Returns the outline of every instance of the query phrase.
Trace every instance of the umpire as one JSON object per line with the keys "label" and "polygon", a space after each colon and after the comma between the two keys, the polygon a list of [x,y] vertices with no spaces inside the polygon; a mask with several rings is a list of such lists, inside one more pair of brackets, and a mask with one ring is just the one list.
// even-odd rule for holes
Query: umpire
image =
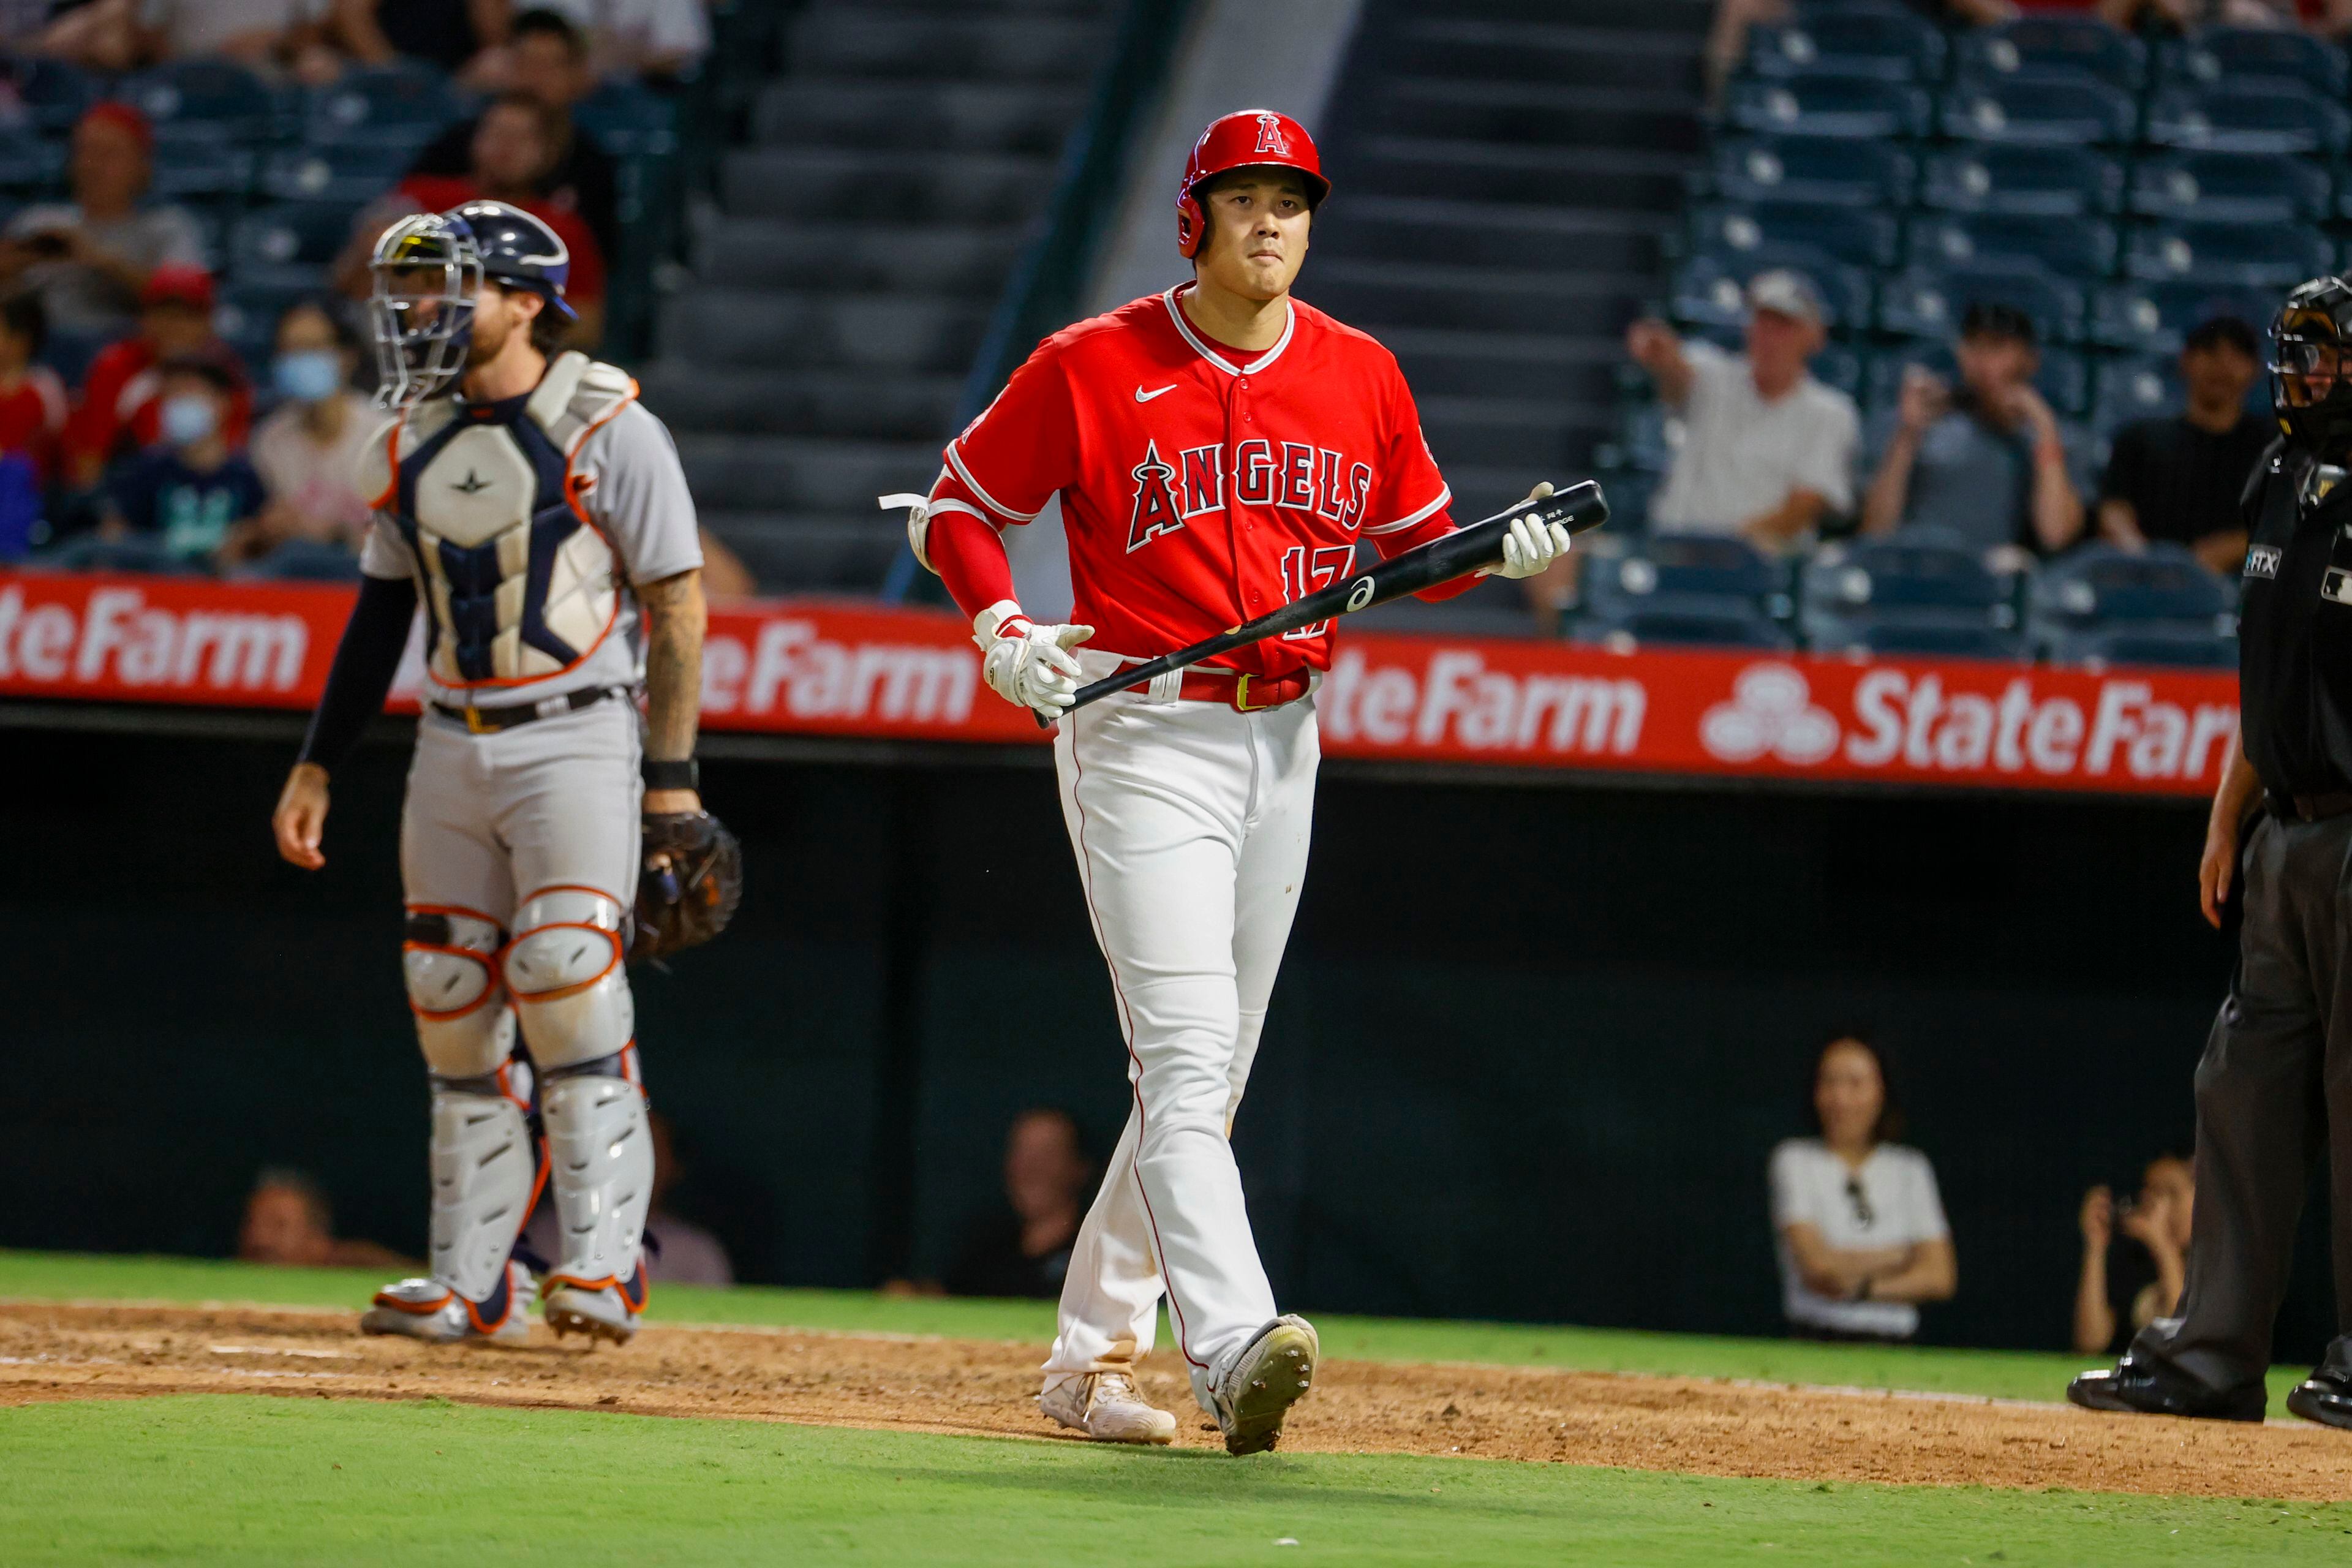
{"label": "umpire", "polygon": [[2284,437],[2258,462],[2241,505],[2250,543],[2242,572],[2241,723],[2213,804],[2200,868],[2202,910],[2217,927],[2237,868],[2242,869],[2241,951],[2235,974],[2196,1073],[2196,1210],[2179,1316],[2150,1323],[2113,1370],[2086,1373],[2068,1385],[2069,1399],[2087,1408],[2252,1421],[2263,1419],[2273,1323],[2285,1290],[2298,1215],[2315,1156],[2332,1142],[2333,1251],[2340,1329],[2320,1367],[2287,1396],[2288,1409],[2309,1420],[2352,1430],[2352,484],[2344,483],[2352,455],[2352,287],[2331,276],[2295,288],[2274,321],[2273,405]]}

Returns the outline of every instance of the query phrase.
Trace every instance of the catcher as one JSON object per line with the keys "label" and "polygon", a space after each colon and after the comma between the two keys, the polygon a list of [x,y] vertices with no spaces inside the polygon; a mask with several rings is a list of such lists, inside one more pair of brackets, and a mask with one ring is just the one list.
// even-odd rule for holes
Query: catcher
{"label": "catcher", "polygon": [[[563,296],[569,259],[561,238],[524,211],[487,200],[396,222],[374,247],[372,313],[385,405],[396,412],[362,454],[361,486],[376,509],[362,557],[363,584],[272,824],[281,856],[316,870],[332,776],[383,703],[420,602],[424,607],[424,700],[401,824],[406,987],[431,1084],[431,1274],[379,1291],[362,1328],[437,1342],[521,1339],[535,1296],[553,1330],[627,1342],[647,1298],[641,1243],[654,1173],[625,962],[677,950],[722,930],[740,896],[740,850],[701,806],[694,758],[705,614],[695,510],[672,443],[623,371],[553,347],[572,313]],[[541,1286],[514,1256],[516,1239],[551,1170],[562,1246]]]}

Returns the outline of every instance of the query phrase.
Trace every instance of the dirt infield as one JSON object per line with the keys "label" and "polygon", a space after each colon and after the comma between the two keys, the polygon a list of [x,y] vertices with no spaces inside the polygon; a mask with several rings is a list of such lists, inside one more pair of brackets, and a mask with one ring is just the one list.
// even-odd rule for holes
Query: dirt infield
{"label": "dirt infield", "polygon": [[[1285,1451],[1419,1453],[1812,1480],[1979,1485],[2328,1501],[2352,1500],[2352,1438],[2294,1422],[2252,1426],[2098,1416],[2073,1410],[1947,1398],[1512,1368],[1331,1362],[1288,1423]],[[536,1328],[527,1346],[444,1348],[358,1335],[353,1314],[236,1308],[0,1303],[0,1404],[191,1392],[449,1401],[1037,1437],[1058,1432],[1034,1409],[1040,1352],[1033,1345],[728,1329],[649,1328],[628,1348],[592,1351]],[[1180,1447],[1215,1447],[1165,1355],[1146,1363],[1145,1391],[1185,1416]]]}

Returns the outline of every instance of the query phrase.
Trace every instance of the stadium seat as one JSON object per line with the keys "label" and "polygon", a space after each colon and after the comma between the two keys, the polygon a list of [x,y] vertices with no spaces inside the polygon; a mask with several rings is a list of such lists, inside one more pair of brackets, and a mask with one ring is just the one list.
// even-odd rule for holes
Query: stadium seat
{"label": "stadium seat", "polygon": [[141,73],[121,85],[120,95],[143,111],[160,132],[167,127],[205,125],[228,140],[249,143],[269,140],[279,132],[281,114],[280,100],[273,89],[251,70],[226,59],[192,58],[173,61]]}
{"label": "stadium seat", "polygon": [[315,289],[320,285],[322,269],[334,259],[350,236],[352,214],[348,205],[321,203],[282,203],[256,209],[235,225],[226,248],[231,258],[230,273],[240,286],[270,289]]}
{"label": "stadium seat", "polygon": [[2218,288],[2202,283],[2147,280],[2115,285],[2100,289],[2094,298],[2090,326],[2091,341],[2104,346],[2151,353],[2176,353],[2189,331],[2219,315],[2235,315],[2259,332],[2264,331],[2278,305],[2278,296],[2272,290]]}
{"label": "stadium seat", "polygon": [[1757,76],[1769,79],[1828,76],[1874,79],[1890,82],[1932,84],[1943,79],[1947,46],[1942,31],[1918,16],[1898,11],[1855,10],[1811,16],[1791,24],[1751,28],[1744,68]]}
{"label": "stadium seat", "polygon": [[1817,627],[1808,626],[1805,635],[1808,647],[1817,653],[1886,657],[1964,658],[2021,661],[2029,657],[2029,646],[2020,632],[1988,625],[1981,616],[1948,612],[1922,612],[1901,616],[1862,614],[1823,622]]}
{"label": "stadium seat", "polygon": [[1713,251],[1693,258],[1675,272],[1669,310],[1675,320],[1693,325],[1736,329],[1743,325],[1747,315],[1744,289],[1748,280],[1759,271],[1786,268],[1807,276],[1821,293],[1833,328],[1864,326],[1870,319],[1871,287],[1868,273],[1811,247],[1760,245],[1748,251]]}
{"label": "stadium seat", "polygon": [[159,200],[233,204],[242,202],[252,184],[253,153],[218,134],[212,123],[175,122],[158,127],[152,153],[151,195]]}
{"label": "stadium seat", "polygon": [[2126,277],[2148,280],[2178,280],[2220,287],[2283,289],[2336,268],[2334,245],[2316,228],[2293,225],[2181,223],[2135,229],[2123,265]]}
{"label": "stadium seat", "polygon": [[305,112],[304,143],[312,146],[373,143],[417,148],[465,111],[465,105],[444,76],[422,66],[392,66],[350,70],[332,84],[312,90]]}
{"label": "stadium seat", "polygon": [[194,574],[202,565],[167,549],[160,536],[133,535],[112,541],[91,534],[82,534],[39,552],[25,564],[36,569],[72,572],[101,572],[148,574]]}
{"label": "stadium seat", "polygon": [[2232,624],[2229,591],[2221,580],[2205,569],[2185,546],[2158,542],[2133,553],[2102,543],[2086,544],[2042,568],[2027,585],[2028,626],[2037,644],[2048,649],[2074,634],[2127,626],[2191,634],[2227,632]]}
{"label": "stadium seat", "polygon": [[57,193],[61,187],[66,149],[61,142],[45,141],[26,129],[0,131],[0,192],[19,195],[43,195]]}
{"label": "stadium seat", "polygon": [[2286,83],[2242,87],[2226,84],[2211,89],[2170,88],[2158,92],[2151,100],[2145,139],[2154,145],[2185,150],[2334,156],[2342,153],[2352,132],[2352,118],[2342,106]]}
{"label": "stadium seat", "polygon": [[573,108],[573,121],[611,155],[619,158],[670,153],[677,144],[677,110],[672,100],[634,81],[610,79]]}
{"label": "stadium seat", "polygon": [[1916,529],[1893,537],[1835,542],[1822,546],[1807,564],[1800,578],[1800,600],[1803,617],[1853,616],[1864,612],[1893,614],[1919,611],[1971,612],[1990,626],[2015,623],[2007,583],[1984,566],[1977,552],[1963,542],[1930,529]]}
{"label": "stadium seat", "polygon": [[6,58],[5,71],[17,100],[22,104],[34,130],[47,135],[60,135],[71,128],[101,94],[97,81],[78,68],[57,60],[18,56]]}
{"label": "stadium seat", "polygon": [[2125,183],[2121,163],[2109,156],[2084,147],[1977,143],[1937,153],[1926,160],[1919,188],[1920,205],[1943,211],[2040,216],[2074,216],[2113,214],[2121,205]]}
{"label": "stadium seat", "polygon": [[2167,357],[2108,360],[2098,367],[2091,426],[2110,438],[2123,425],[2137,420],[2178,413],[2184,404],[2175,361]]}
{"label": "stadium seat", "polygon": [[241,579],[323,582],[356,581],[361,575],[358,558],[355,552],[340,545],[313,540],[291,539],[233,574]]}
{"label": "stadium seat", "polygon": [[1595,559],[1585,572],[1582,589],[1588,611],[1606,615],[1663,605],[1673,607],[1706,606],[1761,612],[1785,606],[1776,601],[1785,595],[1776,565],[1745,542],[1732,537],[1676,533],[1654,535],[1622,556]]}
{"label": "stadium seat", "polygon": [[2146,157],[2134,167],[2130,191],[2130,210],[2147,217],[2218,222],[2263,223],[2319,221],[2330,216],[2331,189],[2326,172],[2304,160],[2283,154],[2185,152]]}
{"label": "stadium seat", "polygon": [[359,143],[285,150],[271,153],[263,165],[258,185],[262,195],[279,201],[323,201],[361,206],[382,195],[401,179],[413,157],[409,149],[400,145]]}
{"label": "stadium seat", "polygon": [[1572,624],[1570,636],[1577,643],[1624,650],[1650,645],[1745,648],[1764,651],[1792,651],[1795,641],[1789,632],[1758,610],[1723,602],[1662,602],[1584,613]]}
{"label": "stadium seat", "polygon": [[1730,201],[1786,200],[1841,205],[1899,207],[1908,204],[1913,180],[1912,159],[1899,148],[1886,143],[1808,136],[1728,139],[1717,145],[1710,168],[1714,195]]}
{"label": "stadium seat", "polygon": [[2133,140],[2138,118],[2135,101],[2128,94],[2098,80],[2030,79],[1967,79],[1950,90],[1942,101],[1937,122],[1944,134],[1958,141],[2052,145],[2124,144]]}
{"label": "stadium seat", "polygon": [[2081,342],[2085,331],[2086,303],[2084,288],[2030,266],[1982,266],[1949,268],[1916,268],[1880,282],[1876,322],[1881,331],[1901,336],[1946,339],[1955,333],[1969,305],[1980,302],[2011,305],[2033,320],[2046,340],[2065,342]]}
{"label": "stadium seat", "polygon": [[1955,268],[2030,265],[2042,267],[2059,276],[2093,279],[2112,274],[2117,251],[2115,226],[2099,219],[2037,217],[1983,215],[1925,214],[1914,217],[1909,224],[1907,253],[1914,266]]}
{"label": "stadium seat", "polygon": [[2129,34],[2095,18],[2044,16],[1971,29],[1959,36],[1955,73],[1963,79],[1994,81],[2008,79],[2061,82],[2073,79],[2103,85],[2129,96],[2145,87],[2147,47]]}
{"label": "stadium seat", "polygon": [[2346,56],[2336,46],[2296,29],[2216,26],[2200,29],[2188,37],[2165,43],[2158,50],[2156,72],[2160,82],[2203,87],[2251,78],[2294,80],[2320,97],[2341,100],[2348,90]]}
{"label": "stadium seat", "polygon": [[2115,665],[2235,669],[2239,663],[2239,643],[2233,632],[2216,626],[2125,626],[2056,635],[2042,646],[2046,657],[2053,663],[2103,668]]}
{"label": "stadium seat", "polygon": [[1920,88],[1857,79],[1813,77],[1780,81],[1745,80],[1732,84],[1727,114],[1731,126],[1748,132],[1883,140],[1923,135],[1930,124],[1930,99]]}
{"label": "stadium seat", "polygon": [[283,284],[274,286],[233,282],[222,289],[215,316],[215,330],[249,366],[267,363],[273,349],[277,323],[286,310],[299,300],[318,297],[324,292],[324,279],[314,278],[308,286]]}
{"label": "stadium seat", "polygon": [[1889,212],[1829,205],[1782,202],[1714,204],[1697,208],[1692,214],[1693,254],[1738,255],[1766,245],[1809,247],[1850,266],[1884,268],[1894,263],[1901,234],[1896,218]]}
{"label": "stadium seat", "polygon": [[[1664,474],[1670,468],[1681,439],[1677,420],[1664,405],[1654,402],[1630,405],[1623,410],[1619,438],[1614,447],[1613,460],[1645,473]],[[1612,498],[1613,517],[1614,490],[1603,488]]]}

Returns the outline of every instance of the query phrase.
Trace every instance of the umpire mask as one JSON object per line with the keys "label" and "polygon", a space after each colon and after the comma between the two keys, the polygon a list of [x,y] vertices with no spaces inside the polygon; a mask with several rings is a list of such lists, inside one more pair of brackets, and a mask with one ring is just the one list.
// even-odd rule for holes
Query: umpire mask
{"label": "umpire mask", "polygon": [[485,270],[468,226],[446,215],[425,214],[402,218],[381,236],[371,258],[373,283],[371,311],[380,377],[377,403],[385,408],[404,409],[450,388],[463,369],[470,342],[473,314]]}
{"label": "umpire mask", "polygon": [[2292,447],[2324,459],[2340,458],[2352,445],[2352,288],[2336,277],[2320,277],[2295,287],[2273,322],[2273,406],[2280,427]]}

